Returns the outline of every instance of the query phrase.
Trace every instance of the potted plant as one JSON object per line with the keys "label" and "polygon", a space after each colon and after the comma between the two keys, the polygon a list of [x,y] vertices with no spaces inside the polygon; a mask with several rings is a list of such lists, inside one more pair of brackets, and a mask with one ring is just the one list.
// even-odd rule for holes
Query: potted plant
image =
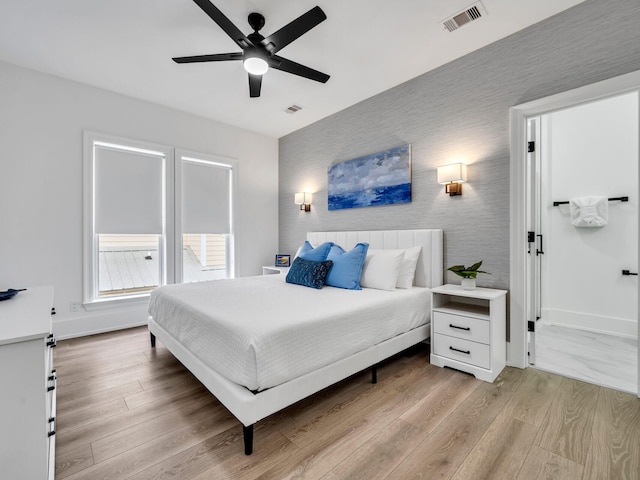
{"label": "potted plant", "polygon": [[483,261],[480,261],[466,268],[464,265],[455,265],[446,269],[451,271],[462,278],[461,285],[463,289],[468,290],[474,290],[476,287],[476,277],[478,273],[490,274],[489,272],[483,271],[479,269]]}

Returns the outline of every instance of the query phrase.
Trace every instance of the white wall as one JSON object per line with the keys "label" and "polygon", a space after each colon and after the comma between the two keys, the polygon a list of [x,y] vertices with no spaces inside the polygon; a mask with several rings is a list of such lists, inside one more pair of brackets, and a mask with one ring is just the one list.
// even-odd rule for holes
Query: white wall
{"label": "white wall", "polygon": [[237,159],[239,185],[236,225],[238,256],[236,276],[260,275],[262,264],[272,264],[278,245],[278,140],[262,135],[92,87],[0,62],[0,275],[0,290],[48,284],[55,285],[55,307],[54,328],[60,338],[119,328],[146,322],[146,305],[93,312],[70,312],[70,302],[82,300],[82,131],[86,129],[114,135],[164,144],[190,150]]}
{"label": "white wall", "polygon": [[[541,119],[542,166],[541,219],[545,253],[542,258],[542,321],[629,336],[637,336],[637,277],[621,276],[621,269],[638,270],[638,93],[635,92],[544,115]],[[552,201],[563,201],[586,195],[603,195],[607,197],[629,196],[629,202],[608,202],[608,224],[600,228],[577,228],[571,225],[569,205],[552,206]]]}

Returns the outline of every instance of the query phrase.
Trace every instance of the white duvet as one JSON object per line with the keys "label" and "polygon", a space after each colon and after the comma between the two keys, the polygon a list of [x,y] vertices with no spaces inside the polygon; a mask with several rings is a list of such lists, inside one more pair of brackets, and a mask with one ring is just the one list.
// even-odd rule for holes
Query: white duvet
{"label": "white duvet", "polygon": [[153,291],[150,298],[149,312],[153,319],[208,366],[233,382],[254,390],[261,390],[275,386],[351,355],[428,322],[429,316],[429,289],[417,287],[387,291],[365,288],[358,291],[327,287],[319,290],[285,283],[285,275],[268,275],[264,276],[165,286]]}

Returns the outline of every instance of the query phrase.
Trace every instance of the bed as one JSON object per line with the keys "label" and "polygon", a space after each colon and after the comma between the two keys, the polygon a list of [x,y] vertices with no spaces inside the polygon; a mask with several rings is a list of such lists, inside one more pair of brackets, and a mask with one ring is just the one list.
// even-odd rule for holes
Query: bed
{"label": "bed", "polygon": [[253,425],[260,420],[355,373],[372,368],[372,381],[376,382],[376,364],[428,338],[430,334],[429,288],[441,285],[443,274],[442,252],[443,248],[442,229],[330,232],[309,232],[306,238],[314,247],[329,241],[349,249],[359,243],[368,243],[370,251],[420,248],[413,287],[384,290],[369,288],[349,290],[327,286],[315,289],[287,283],[283,274],[161,287],[151,295],[149,310],[149,328],[152,348],[159,339],[243,425],[245,454],[250,455],[253,449]]}

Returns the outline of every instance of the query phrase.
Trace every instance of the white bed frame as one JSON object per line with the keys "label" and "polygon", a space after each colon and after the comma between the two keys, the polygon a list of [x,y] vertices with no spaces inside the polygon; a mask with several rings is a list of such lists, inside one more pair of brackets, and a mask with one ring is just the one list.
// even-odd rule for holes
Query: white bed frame
{"label": "white bed frame", "polygon": [[[184,366],[194,374],[215,397],[243,424],[245,453],[251,455],[253,446],[253,425],[258,421],[296,402],[369,367],[373,367],[373,381],[377,380],[375,366],[382,361],[430,337],[430,324],[423,325],[344,359],[272,388],[255,393],[228,380],[204,364],[149,316],[149,329],[151,336],[151,345],[155,348],[155,339],[159,339]],[[359,242],[368,242],[371,248],[382,249],[407,248],[422,245],[422,253],[418,262],[415,282],[417,286],[430,288],[441,285],[443,280],[443,232],[437,228],[416,230],[330,232],[309,232],[306,237],[314,246],[329,240],[349,249]]]}

